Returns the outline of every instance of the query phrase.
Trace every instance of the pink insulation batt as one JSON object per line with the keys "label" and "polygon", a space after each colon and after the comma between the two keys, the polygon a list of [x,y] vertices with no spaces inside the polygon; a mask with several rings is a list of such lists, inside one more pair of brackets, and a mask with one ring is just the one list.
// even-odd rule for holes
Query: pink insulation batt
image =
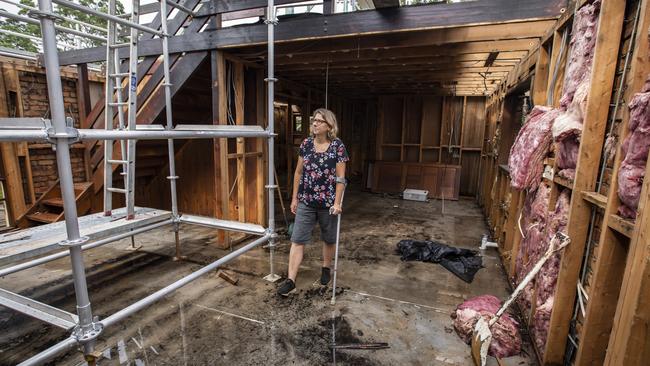
{"label": "pink insulation batt", "polygon": [[629,129],[629,133],[624,142],[623,141],[622,151],[624,158],[618,172],[618,194],[622,204],[618,211],[622,217],[631,218],[635,218],[644,177],[646,164],[650,147],[650,92],[644,88],[644,92],[635,94],[629,105],[630,110]]}
{"label": "pink insulation batt", "polygon": [[554,120],[559,114],[558,110],[540,106],[535,106],[528,116],[524,125],[519,132],[511,149],[508,163],[511,179],[511,184],[514,188],[521,189],[534,189],[539,183],[543,169],[543,159],[547,156],[552,141],[551,128]]}
{"label": "pink insulation batt", "polygon": [[[457,333],[466,343],[470,345],[474,327],[480,316],[490,319],[494,316],[502,304],[500,300],[494,296],[490,295],[481,295],[467,300],[460,304],[452,315],[454,327]],[[491,329],[493,337],[488,352],[491,356],[502,358],[513,356],[520,353],[522,341],[518,328],[518,322],[513,319],[508,313],[504,313]]]}
{"label": "pink insulation batt", "polygon": [[589,89],[591,69],[595,48],[600,1],[596,0],[592,4],[583,6],[576,14],[571,34],[570,51],[560,104],[560,109],[564,112],[554,121],[553,136],[557,144],[556,159],[557,165],[560,170],[560,175],[566,178],[573,179],[577,163],[579,146]]}
{"label": "pink insulation batt", "polygon": [[[536,294],[536,310],[532,321],[533,339],[541,352],[544,348],[548,333],[550,313],[553,307],[553,301],[561,260],[561,252],[556,252],[549,258],[535,278]],[[568,221],[568,214],[570,203],[570,191],[565,189],[559,194],[554,211],[549,215],[547,226],[546,237],[540,250],[543,254],[547,250],[556,233],[561,232],[566,233],[566,229]],[[561,244],[556,242],[555,245]]]}

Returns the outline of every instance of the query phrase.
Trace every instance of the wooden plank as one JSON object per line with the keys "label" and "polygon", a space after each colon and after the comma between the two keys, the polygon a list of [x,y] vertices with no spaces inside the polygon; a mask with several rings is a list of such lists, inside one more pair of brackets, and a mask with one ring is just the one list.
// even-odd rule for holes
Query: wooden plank
{"label": "wooden plank", "polygon": [[[324,67],[329,60],[330,67],[338,67],[349,66],[352,61],[357,65],[363,65],[367,66],[380,65],[391,61],[404,63],[429,62],[433,65],[440,64],[446,64],[454,62],[475,64],[486,59],[489,54],[488,48],[482,43],[478,44],[483,46],[483,51],[474,48],[477,52],[466,52],[454,44],[448,45],[458,54],[444,53],[443,48],[433,47],[424,48],[420,47],[405,47],[398,49],[384,49],[373,52],[364,49],[348,58],[345,54],[338,54],[335,59],[327,60],[327,52],[318,54],[304,53],[292,54],[292,58],[285,55],[278,56],[276,61],[277,70],[306,67]],[[528,51],[501,51],[496,63],[516,63],[520,61],[527,55]],[[395,54],[387,54],[381,51],[390,51]],[[476,43],[465,43],[470,46]],[[406,52],[396,52],[401,50]],[[411,54],[412,50],[416,54]]]}
{"label": "wooden plank", "polygon": [[[244,156],[246,150],[244,138],[236,138],[236,151],[239,156],[237,158],[237,207],[239,221],[246,222],[246,210],[245,193],[247,185],[246,183],[248,179],[246,169],[246,160]],[[233,62],[232,64],[235,95],[234,104],[235,102],[235,123],[238,125],[244,125],[244,98],[245,94],[244,87],[244,69],[242,64],[238,62]]]}
{"label": "wooden plank", "polygon": [[[518,0],[485,0],[478,2],[462,2],[458,3],[426,5],[416,7],[396,8],[339,14],[325,15],[321,17],[308,16],[284,20],[275,28],[275,42],[364,35],[390,32],[445,28],[492,23],[513,23],[529,20],[553,19],[558,17],[565,4],[563,0],[536,0],[523,3]],[[249,25],[174,37],[169,41],[170,53],[259,44],[265,44],[267,40],[267,27],[263,24],[258,25]],[[105,50],[102,46],[82,50],[66,51],[59,54],[60,65],[88,62],[96,62],[105,59]],[[161,43],[153,40],[144,40],[139,43],[139,56],[149,55],[160,54]]]}
{"label": "wooden plank", "polygon": [[582,192],[582,195],[585,200],[593,204],[597,207],[601,209],[605,209],[607,205],[607,197],[604,195],[597,192]]}
{"label": "wooden plank", "polygon": [[394,7],[399,7],[400,5],[400,1],[398,0],[371,0],[373,4],[376,9]]}
{"label": "wooden plank", "polygon": [[[2,156],[2,164],[4,169],[5,189],[6,199],[8,211],[7,214],[8,221],[12,226],[18,217],[22,216],[27,211],[27,207],[24,198],[24,193],[22,181],[22,174],[20,170],[16,148],[16,144],[11,142],[0,143],[0,153]],[[10,71],[6,68],[2,66],[2,72],[0,72],[0,116],[5,117],[10,117],[9,104],[7,97],[6,83],[7,75]]]}
{"label": "wooden plank", "polygon": [[607,224],[609,228],[610,228],[623,235],[629,239],[632,235],[634,230],[634,226],[635,226],[634,222],[628,219],[623,218],[615,214],[610,214],[609,219]]}
{"label": "wooden plank", "polygon": [[[625,12],[625,2],[612,2],[606,1],[602,3],[598,24],[598,32],[591,75],[591,81],[586,109],[576,172],[573,189],[578,192],[585,191],[593,191],[601,157],[601,146],[604,138],[620,40]],[[559,364],[563,362],[569,327],[576,295],[576,286],[583,257],[591,209],[590,204],[576,194],[571,201],[568,217],[568,235],[571,239],[571,244],[564,251],[561,261],[550,324],[544,359],[544,364]]]}
{"label": "wooden plank", "polygon": [[[257,209],[258,224],[265,226],[267,220],[266,209],[267,205],[265,201],[266,197],[265,183],[267,180],[265,173],[268,168],[268,162],[266,158],[268,149],[267,148],[266,139],[257,138],[256,141],[257,150],[263,154],[257,159],[257,198],[258,202]],[[264,70],[257,70],[256,80],[257,84],[256,93],[256,102],[257,118],[258,124],[264,127],[268,126],[266,108],[266,87],[264,81]],[[279,181],[274,183],[279,186]]]}
{"label": "wooden plank", "polygon": [[[215,217],[229,221],[229,193],[228,184],[229,180],[228,176],[227,139],[214,139],[214,146],[215,182],[214,186],[216,199],[215,212]],[[212,112],[213,124],[226,124],[227,120],[227,109],[225,67],[225,62],[222,51],[213,50],[211,53],[211,88]],[[217,230],[218,244],[221,248],[227,248],[230,244],[230,237],[227,231],[221,230]]]}
{"label": "wooden plank", "polygon": [[547,48],[542,44],[538,49],[538,58],[535,66],[535,70],[532,94],[532,103],[535,105],[546,105],[550,61],[550,55]]}

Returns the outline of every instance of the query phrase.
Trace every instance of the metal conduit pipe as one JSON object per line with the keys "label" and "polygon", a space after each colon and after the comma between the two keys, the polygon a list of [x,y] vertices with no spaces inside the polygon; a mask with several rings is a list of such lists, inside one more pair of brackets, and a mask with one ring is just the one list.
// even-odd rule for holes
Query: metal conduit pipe
{"label": "metal conduit pipe", "polygon": [[61,342],[56,344],[42,352],[18,364],[18,366],[23,366],[42,365],[49,361],[58,355],[71,349],[77,345],[77,339],[73,337],[70,337],[65,340]]}
{"label": "metal conduit pipe", "polygon": [[[174,220],[170,219],[164,221],[123,233],[112,236],[81,246],[82,251],[91,249],[126,238],[164,226],[172,224]],[[65,257],[69,255],[69,251],[62,251],[57,253],[9,267],[0,270],[0,277],[1,277],[27,269]]]}
{"label": "metal conduit pipe", "polygon": [[268,234],[257,239],[233,252],[177,281],[163,288],[104,319],[100,323],[105,327],[111,326],[141,310],[166,296],[170,293],[204,275],[211,271],[216,269],[243,254],[267,241],[270,235]]}

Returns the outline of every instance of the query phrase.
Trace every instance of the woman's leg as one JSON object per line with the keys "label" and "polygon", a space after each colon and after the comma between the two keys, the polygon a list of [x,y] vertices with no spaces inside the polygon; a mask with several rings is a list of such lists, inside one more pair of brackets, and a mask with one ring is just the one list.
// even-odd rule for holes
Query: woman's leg
{"label": "woman's leg", "polygon": [[295,282],[297,276],[298,270],[302,261],[304,253],[304,244],[292,243],[290,251],[288,270],[288,278]]}
{"label": "woman's leg", "polygon": [[335,244],[330,244],[324,243],[323,246],[322,252],[323,258],[322,267],[329,268],[331,267],[332,261],[333,256],[334,258],[335,250]]}

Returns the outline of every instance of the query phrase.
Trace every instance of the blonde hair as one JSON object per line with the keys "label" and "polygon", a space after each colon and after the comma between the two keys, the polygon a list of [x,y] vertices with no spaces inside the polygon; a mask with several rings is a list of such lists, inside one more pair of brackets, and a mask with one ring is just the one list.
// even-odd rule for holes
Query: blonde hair
{"label": "blonde hair", "polygon": [[[335,114],[331,111],[327,109],[323,108],[319,108],[314,111],[312,115],[312,119],[316,117],[317,114],[320,114],[324,118],[326,122],[330,127],[330,129],[327,134],[328,138],[332,140],[336,139],[338,134],[338,127],[337,120]],[[314,138],[313,130],[310,123],[310,136]]]}

